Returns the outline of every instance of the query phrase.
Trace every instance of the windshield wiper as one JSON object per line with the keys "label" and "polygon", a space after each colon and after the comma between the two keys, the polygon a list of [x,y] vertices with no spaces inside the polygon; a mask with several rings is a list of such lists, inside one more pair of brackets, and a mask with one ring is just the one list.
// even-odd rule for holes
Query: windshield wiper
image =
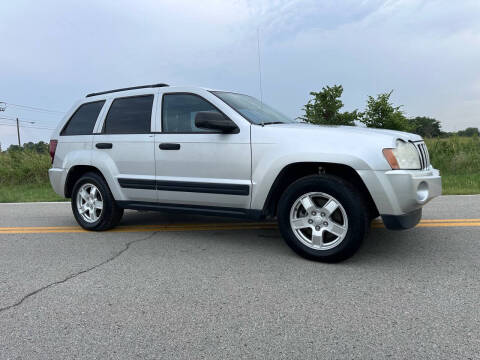
{"label": "windshield wiper", "polygon": [[285,123],[280,121],[276,121],[274,122],[263,122],[262,125],[278,124],[283,124]]}

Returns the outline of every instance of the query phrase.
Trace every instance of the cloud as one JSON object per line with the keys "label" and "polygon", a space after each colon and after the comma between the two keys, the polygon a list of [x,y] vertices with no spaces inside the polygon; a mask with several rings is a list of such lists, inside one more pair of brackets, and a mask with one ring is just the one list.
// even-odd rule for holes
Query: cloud
{"label": "cloud", "polygon": [[[344,102],[349,109],[364,107],[366,96],[394,89],[394,100],[410,115],[426,115],[438,118],[447,130],[479,125],[478,110],[480,96],[478,64],[480,60],[480,2],[473,0],[454,2],[445,0],[425,1],[416,0],[270,1],[265,0],[211,1],[91,1],[74,2],[56,1],[17,1],[3,3],[0,30],[2,42],[0,100],[23,104],[67,110],[76,99],[92,91],[145,83],[166,82],[173,84],[187,84],[240,91],[258,96],[257,28],[260,32],[264,97],[267,102],[293,117],[300,115],[302,106],[308,99],[309,92],[330,84],[340,83],[345,87]],[[0,141],[5,142],[5,132],[0,127]],[[47,118],[52,123],[58,118]]]}
{"label": "cloud", "polygon": [[277,91],[278,87],[295,91],[294,97],[297,104],[303,104],[307,99],[308,90],[318,89],[327,84],[341,83],[345,86],[345,102],[349,108],[363,108],[367,96],[394,89],[394,98],[397,103],[404,105],[404,109],[410,116],[421,115],[435,116],[442,121],[446,130],[479,125],[478,111],[472,111],[480,98],[477,86],[480,74],[475,70],[480,59],[480,25],[475,21],[480,13],[478,4],[473,2],[458,4],[445,1],[389,1],[380,5],[371,3],[368,11],[356,18],[332,28],[314,27],[299,30],[294,37],[288,37],[272,45],[265,56],[266,90],[274,94],[276,104],[285,104],[283,111],[290,111],[285,107],[291,104],[291,93]]}

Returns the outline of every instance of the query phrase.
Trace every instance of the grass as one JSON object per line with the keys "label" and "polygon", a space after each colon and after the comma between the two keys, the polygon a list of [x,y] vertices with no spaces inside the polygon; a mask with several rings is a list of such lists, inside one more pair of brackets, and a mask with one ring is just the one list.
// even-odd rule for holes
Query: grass
{"label": "grass", "polygon": [[63,201],[67,200],[59,196],[54,192],[49,183],[39,183],[35,184],[28,184],[6,185],[0,185],[0,202],[26,202],[49,201]]}
{"label": "grass", "polygon": [[58,196],[51,188],[48,178],[48,170],[51,165],[50,156],[46,153],[40,153],[30,150],[16,151],[0,152],[0,202],[21,202],[44,201],[60,201],[65,199]]}
{"label": "grass", "polygon": [[428,147],[432,163],[435,168],[440,169],[442,177],[443,194],[480,194],[480,137],[459,137],[455,136],[447,138],[440,138],[426,139],[426,143]]}
{"label": "grass", "polygon": [[467,175],[442,174],[442,189],[444,195],[459,195],[480,194],[480,172],[475,174]]}
{"label": "grass", "polygon": [[445,174],[460,175],[468,175],[480,173],[480,137],[460,137],[454,136],[447,138],[436,138],[426,139],[426,143],[428,147],[432,164],[439,169]]}
{"label": "grass", "polygon": [[[48,153],[28,150],[0,152],[0,202],[47,201],[60,201],[64,199],[54,193],[50,186],[48,178],[48,170],[51,165]],[[455,136],[446,138],[425,139],[430,153],[431,161],[435,168],[440,169],[442,177],[444,194],[480,194],[480,137],[459,137]]]}
{"label": "grass", "polygon": [[24,150],[22,151],[9,151],[0,153],[0,185],[29,184],[43,184],[48,183],[48,170],[52,164],[48,153],[40,153],[30,150]]}

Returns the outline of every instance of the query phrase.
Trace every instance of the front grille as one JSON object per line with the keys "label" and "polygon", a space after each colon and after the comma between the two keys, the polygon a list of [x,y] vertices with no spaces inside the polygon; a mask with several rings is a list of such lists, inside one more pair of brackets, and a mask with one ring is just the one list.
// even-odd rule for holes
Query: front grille
{"label": "front grille", "polygon": [[420,156],[421,167],[424,171],[430,167],[430,159],[428,151],[426,144],[422,141],[420,142],[416,142],[415,145]]}

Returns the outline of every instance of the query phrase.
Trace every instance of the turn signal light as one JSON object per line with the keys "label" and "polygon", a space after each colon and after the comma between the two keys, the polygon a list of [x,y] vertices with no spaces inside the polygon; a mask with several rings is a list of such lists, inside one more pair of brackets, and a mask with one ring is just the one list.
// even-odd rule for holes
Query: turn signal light
{"label": "turn signal light", "polygon": [[384,150],[383,148],[383,153],[387,161],[392,169],[400,169],[398,162],[393,152],[393,149],[389,148],[385,148]]}

